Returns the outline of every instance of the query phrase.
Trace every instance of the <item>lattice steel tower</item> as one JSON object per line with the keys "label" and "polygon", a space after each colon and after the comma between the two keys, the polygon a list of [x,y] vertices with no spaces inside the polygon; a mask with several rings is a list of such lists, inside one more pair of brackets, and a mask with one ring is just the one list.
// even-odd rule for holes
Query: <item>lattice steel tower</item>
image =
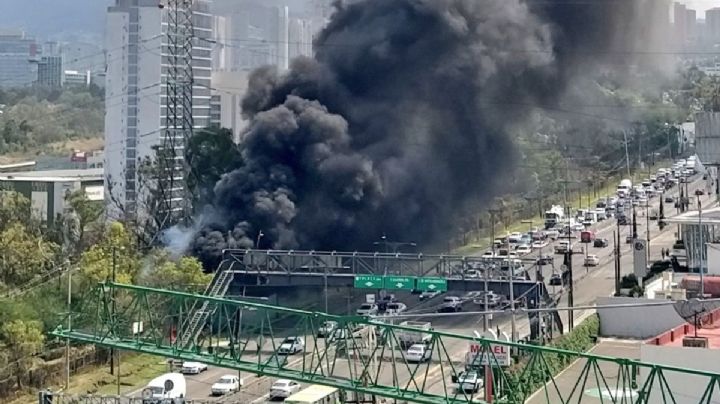
{"label": "lattice steel tower", "polygon": [[192,60],[194,32],[193,21],[193,0],[167,0],[166,11],[167,24],[165,54],[163,62],[168,71],[164,76],[166,101],[166,120],[157,150],[157,198],[156,221],[160,231],[190,218],[192,207],[192,200],[187,184],[190,173],[189,162],[186,158],[186,146],[193,133],[193,86],[194,82]]}

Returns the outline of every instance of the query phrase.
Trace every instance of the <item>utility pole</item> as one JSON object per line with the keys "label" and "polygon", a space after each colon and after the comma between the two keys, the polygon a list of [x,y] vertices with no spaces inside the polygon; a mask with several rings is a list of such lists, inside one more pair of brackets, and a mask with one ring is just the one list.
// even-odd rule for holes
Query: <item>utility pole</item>
{"label": "utility pole", "polygon": [[619,258],[620,254],[620,246],[619,241],[620,235],[619,230],[620,232],[619,224],[617,224],[618,230],[613,232],[613,238],[614,250],[613,248],[614,256],[614,266],[615,288],[615,294],[619,296],[620,290],[620,262]]}
{"label": "utility pole", "polygon": [[[72,299],[72,270],[68,270],[68,281],[67,298],[68,320],[68,330],[71,331],[72,329],[72,313],[71,309]],[[70,340],[66,338],[65,349],[65,390],[69,389],[70,379]]]}
{"label": "utility pole", "polygon": [[192,137],[194,124],[193,113],[193,90],[194,80],[192,63],[194,31],[193,20],[193,0],[167,0],[165,16],[167,20],[166,38],[167,44],[164,48],[167,68],[165,92],[166,122],[163,138],[157,148],[158,177],[156,181],[158,200],[155,214],[159,232],[178,223],[188,221],[192,213],[192,204],[193,198],[187,185],[187,180],[192,174],[191,165],[185,152],[189,141]]}
{"label": "utility pole", "polygon": [[488,210],[491,216],[491,250],[493,254],[493,259],[496,255],[495,246],[494,240],[495,242],[495,227],[496,223],[495,221],[496,215],[500,214],[503,210],[496,208],[492,208]]}
{"label": "utility pole", "polygon": [[[566,218],[568,227],[567,236],[567,243],[566,260],[567,264],[569,288],[568,293],[568,305],[570,308],[574,307],[574,293],[573,270],[572,263],[573,247],[571,243],[571,232],[569,219],[571,211],[568,205],[568,193],[567,186],[570,181],[569,178],[569,160],[566,159],[566,165],[564,185],[564,201],[566,213]],[[573,310],[568,310],[568,320],[569,330],[574,329],[574,315]]]}
{"label": "utility pole", "polygon": [[630,170],[629,153],[628,145],[627,132],[623,129],[624,141],[625,149],[626,163],[628,178],[630,178],[631,174]]}
{"label": "utility pole", "polygon": [[699,195],[697,199],[698,209],[698,215],[699,237],[700,241],[699,258],[700,280],[700,290],[701,298],[705,297],[704,277],[703,258],[703,250],[706,248],[704,244],[704,233],[702,225],[702,208],[701,203]]}
{"label": "utility pole", "polygon": [[649,200],[646,200],[645,204],[646,222],[646,237],[647,241],[646,250],[646,254],[648,262],[649,262],[650,258],[650,229],[649,208]]}
{"label": "utility pole", "polygon": [[510,279],[509,283],[510,289],[509,294],[510,298],[511,320],[511,341],[516,343],[516,324],[515,307],[514,284],[515,269],[515,264],[514,260],[511,260],[510,265],[510,274],[509,279]]}
{"label": "utility pole", "polygon": [[[117,247],[113,246],[112,251],[112,267],[111,278],[113,282],[115,282],[116,274],[116,264],[117,266],[116,259],[117,261],[116,254],[116,248]],[[115,363],[115,349],[111,347],[110,352],[110,375],[115,375],[114,371]],[[114,289],[113,287],[112,304],[112,316],[113,328],[115,319],[116,321],[115,314],[116,316],[115,310],[116,306],[115,305],[115,296]]]}

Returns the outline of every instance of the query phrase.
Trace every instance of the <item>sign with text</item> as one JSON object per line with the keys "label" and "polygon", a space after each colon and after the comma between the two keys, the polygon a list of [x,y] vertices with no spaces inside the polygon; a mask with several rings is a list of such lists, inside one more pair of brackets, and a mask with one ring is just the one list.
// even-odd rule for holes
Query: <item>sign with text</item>
{"label": "sign with text", "polygon": [[447,291],[447,279],[441,278],[418,278],[416,284],[416,289],[422,291],[436,291],[443,292]]}
{"label": "sign with text", "polygon": [[415,277],[399,276],[385,276],[384,287],[386,289],[392,289],[411,290],[415,289]]}
{"label": "sign with text", "polygon": [[[482,345],[478,343],[471,343],[468,351],[466,355],[466,365],[470,367],[495,366],[510,366],[512,359],[510,353],[510,346],[491,343],[487,345]],[[494,331],[489,330],[481,334],[476,334],[478,337],[489,340],[509,341],[507,334],[502,333],[498,336]]]}
{"label": "sign with text", "polygon": [[354,288],[358,288],[360,289],[364,288],[369,289],[383,289],[383,276],[367,275],[359,275],[354,277]]}

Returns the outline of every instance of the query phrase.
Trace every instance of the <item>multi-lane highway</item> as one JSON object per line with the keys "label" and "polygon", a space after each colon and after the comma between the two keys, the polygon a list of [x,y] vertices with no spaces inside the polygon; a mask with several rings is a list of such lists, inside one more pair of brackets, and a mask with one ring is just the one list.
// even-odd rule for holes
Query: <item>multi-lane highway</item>
{"label": "multi-lane highway", "polygon": [[[595,249],[592,244],[584,245],[574,238],[576,253],[581,245],[589,249],[588,253],[597,255],[600,259],[599,265],[594,267],[584,267],[584,254],[577,254],[573,261],[574,285],[574,301],[577,306],[593,305],[597,296],[607,296],[614,292],[615,285],[612,235],[617,229],[614,220],[606,220],[591,227],[597,237],[611,240],[610,246]],[[466,335],[473,335],[473,330],[483,330],[483,315],[474,314],[439,318],[426,313],[433,312],[442,299],[443,294],[427,302],[419,302],[417,296],[401,292],[395,293],[399,300],[408,305],[408,313],[417,313],[421,317],[431,320],[435,329]],[[242,374],[245,384],[240,393],[214,399],[221,402],[248,402],[261,403],[267,400],[267,394],[274,379],[247,374]],[[198,375],[187,377],[188,382],[187,391],[189,399],[210,399],[210,386],[224,374],[231,374],[236,371],[211,367],[208,371]],[[451,385],[448,374],[442,372],[439,364],[431,362],[421,365],[421,374],[430,392],[440,394]],[[650,248],[653,259],[660,258],[660,249],[670,247],[674,240],[675,226],[668,226],[662,232],[652,220],[650,226],[651,239]],[[410,383],[413,366],[399,369],[394,375],[387,366],[380,369],[380,380],[385,383],[404,386]],[[632,272],[632,252],[629,244],[624,244],[625,236],[632,231],[631,226],[621,226],[621,265],[622,275]],[[457,367],[461,367],[468,347],[466,342],[459,340],[445,348]],[[509,334],[511,330],[510,314],[494,316],[491,324],[492,328],[498,328]],[[328,307],[340,309],[329,311],[344,315],[347,305],[347,296],[333,295]],[[516,330],[519,337],[523,337],[529,333],[529,323],[526,315],[521,313],[516,316]],[[547,281],[553,273],[559,271],[562,260],[562,255],[555,255],[555,265],[546,265],[541,268],[542,277]],[[567,306],[567,288],[549,286],[550,292],[560,294],[560,307]],[[644,208],[638,208],[638,235],[646,235]],[[303,354],[290,356],[289,367],[300,367],[303,360]],[[401,359],[403,353],[397,348],[394,352],[386,353],[383,360]],[[577,311],[574,316],[576,325],[593,310]],[[484,307],[468,302],[464,305],[464,311],[480,311]],[[704,181],[698,179],[689,185],[690,190],[705,186]],[[355,307],[364,301],[364,294],[358,294],[354,300]],[[650,209],[657,208],[660,198],[652,198],[650,202]],[[553,242],[543,249],[542,253],[550,254],[553,250]],[[272,343],[267,342],[262,349],[270,354]],[[562,312],[563,323],[568,326],[568,312]],[[674,209],[667,205],[666,215],[674,215]],[[340,376],[343,372],[341,365],[334,373]],[[677,196],[677,188],[665,194]],[[308,351],[312,348],[313,340],[307,340]],[[529,272],[534,277],[537,269],[530,267]],[[324,340],[318,340],[317,344],[324,344]],[[539,253],[533,252],[530,257]],[[276,347],[280,341],[275,341]]]}

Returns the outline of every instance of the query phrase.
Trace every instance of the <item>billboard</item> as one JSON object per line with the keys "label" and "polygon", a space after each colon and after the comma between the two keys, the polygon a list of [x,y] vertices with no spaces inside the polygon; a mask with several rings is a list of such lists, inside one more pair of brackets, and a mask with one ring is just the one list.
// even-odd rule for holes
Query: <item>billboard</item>
{"label": "billboard", "polygon": [[695,149],[699,159],[704,165],[716,165],[720,164],[720,113],[716,112],[700,112],[695,114]]}
{"label": "billboard", "polygon": [[639,283],[642,284],[642,278],[646,275],[647,269],[647,241],[643,239],[635,239],[633,242],[633,260],[634,264],[633,268],[633,272],[637,278]]}

